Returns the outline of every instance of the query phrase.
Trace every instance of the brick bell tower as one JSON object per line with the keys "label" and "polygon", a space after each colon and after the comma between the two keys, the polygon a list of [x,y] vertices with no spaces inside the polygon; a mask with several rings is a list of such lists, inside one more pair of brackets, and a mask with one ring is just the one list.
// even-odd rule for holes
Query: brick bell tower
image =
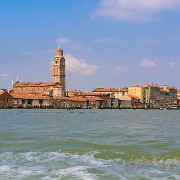
{"label": "brick bell tower", "polygon": [[64,95],[66,92],[66,82],[65,67],[65,59],[63,55],[63,51],[59,46],[56,50],[56,52],[55,56],[53,60],[53,82],[59,82],[63,88],[62,88]]}

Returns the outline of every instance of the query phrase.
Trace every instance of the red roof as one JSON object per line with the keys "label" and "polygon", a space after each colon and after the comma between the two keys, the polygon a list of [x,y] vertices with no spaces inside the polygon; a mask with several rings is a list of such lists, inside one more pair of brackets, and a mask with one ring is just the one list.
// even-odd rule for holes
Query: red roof
{"label": "red roof", "polygon": [[123,92],[128,90],[125,89],[127,88],[97,88],[91,92],[122,92],[123,90]]}
{"label": "red roof", "polygon": [[14,99],[49,99],[52,97],[48,96],[44,96],[41,94],[34,94],[36,93],[33,94],[19,93],[12,92],[11,95],[12,95]]}

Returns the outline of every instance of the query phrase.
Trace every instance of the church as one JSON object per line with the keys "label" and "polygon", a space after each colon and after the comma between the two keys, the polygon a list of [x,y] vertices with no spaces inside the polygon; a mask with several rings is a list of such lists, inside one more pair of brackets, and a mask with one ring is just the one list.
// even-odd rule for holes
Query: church
{"label": "church", "polygon": [[51,96],[56,97],[64,97],[66,93],[66,84],[65,65],[65,59],[63,55],[63,51],[59,46],[56,50],[54,59],[53,60],[53,69],[52,82],[22,82],[16,81],[13,85],[12,90],[13,88],[13,93],[26,94],[42,94]]}

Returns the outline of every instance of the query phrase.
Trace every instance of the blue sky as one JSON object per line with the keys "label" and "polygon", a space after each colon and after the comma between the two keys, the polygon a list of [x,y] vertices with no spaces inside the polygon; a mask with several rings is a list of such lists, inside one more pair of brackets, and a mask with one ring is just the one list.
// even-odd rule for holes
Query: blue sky
{"label": "blue sky", "polygon": [[98,87],[126,87],[138,84],[155,83],[161,86],[165,85],[172,85],[180,89],[179,71],[180,67],[180,0],[133,0],[90,0],[33,0],[29,1],[21,0],[16,1],[12,0],[0,1],[0,88],[8,88],[11,84],[12,78],[15,82],[17,75],[19,80],[24,82],[31,81],[52,81],[52,68],[51,62],[54,57],[56,48],[60,45],[63,50],[66,61],[66,78],[67,90],[74,89],[79,89],[83,91],[91,91]]}

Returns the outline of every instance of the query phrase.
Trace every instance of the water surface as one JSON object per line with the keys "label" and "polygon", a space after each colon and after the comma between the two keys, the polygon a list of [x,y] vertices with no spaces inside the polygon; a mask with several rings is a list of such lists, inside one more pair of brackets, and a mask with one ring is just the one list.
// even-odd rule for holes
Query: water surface
{"label": "water surface", "polygon": [[0,179],[58,179],[67,180],[71,179],[84,180],[97,180],[112,179],[135,180],[180,179],[180,110],[167,110],[163,111],[157,110],[105,110],[68,110],[24,109],[20,110],[16,109],[2,109],[0,112]]}

